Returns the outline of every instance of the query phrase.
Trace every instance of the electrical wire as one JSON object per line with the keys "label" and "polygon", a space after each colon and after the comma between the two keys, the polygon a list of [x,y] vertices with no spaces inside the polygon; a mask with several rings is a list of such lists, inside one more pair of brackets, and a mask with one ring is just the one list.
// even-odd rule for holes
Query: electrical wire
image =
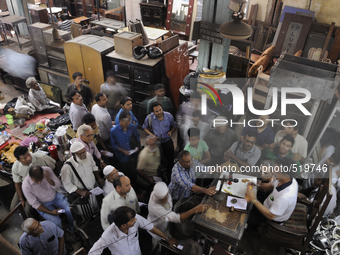
{"label": "electrical wire", "polygon": [[[111,243],[103,247],[99,247],[99,248],[88,253],[88,254],[92,254],[90,253],[97,251],[101,249],[104,249],[124,239],[124,238],[128,238],[131,235],[133,235],[138,232],[136,231],[129,234],[123,238],[122,238]],[[179,206],[181,206],[186,203],[190,201],[192,199],[198,195],[203,193],[204,190],[208,188],[211,184],[210,184],[205,187],[204,188],[202,192],[196,193],[192,196],[186,201],[180,204]],[[140,229],[143,229],[147,226],[158,220],[162,218],[173,211],[170,211],[168,212],[160,217],[159,217],[153,221],[146,225],[142,228]],[[141,230],[139,229],[138,229],[139,232]]]}

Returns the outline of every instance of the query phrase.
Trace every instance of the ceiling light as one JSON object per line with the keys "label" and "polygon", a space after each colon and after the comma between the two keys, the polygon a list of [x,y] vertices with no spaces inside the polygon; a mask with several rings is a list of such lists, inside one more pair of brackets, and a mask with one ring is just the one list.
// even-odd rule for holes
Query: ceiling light
{"label": "ceiling light", "polygon": [[220,33],[222,36],[232,40],[243,40],[249,38],[252,34],[252,27],[242,21],[244,14],[240,7],[240,9],[237,13],[235,10],[232,14],[232,17],[233,21],[230,21],[225,23],[221,25],[219,29]]}

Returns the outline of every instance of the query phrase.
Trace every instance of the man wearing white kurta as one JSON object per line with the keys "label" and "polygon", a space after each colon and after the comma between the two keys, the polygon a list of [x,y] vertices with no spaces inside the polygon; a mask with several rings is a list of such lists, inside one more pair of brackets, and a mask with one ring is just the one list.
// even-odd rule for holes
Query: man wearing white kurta
{"label": "man wearing white kurta", "polygon": [[103,192],[104,197],[111,193],[115,188],[114,188],[113,184],[113,180],[119,175],[125,175],[121,172],[120,172],[114,167],[110,165],[108,165],[103,169],[103,173],[106,179],[105,178],[105,183],[102,189],[103,189],[104,193]]}
{"label": "man wearing white kurta", "polygon": [[[148,206],[149,213],[147,219],[154,224],[154,226],[161,230],[163,232],[167,233],[168,222],[180,223],[187,219],[194,214],[204,212],[208,207],[205,205],[201,204],[186,212],[179,214],[171,210],[173,205],[171,196],[169,193],[167,185],[163,182],[158,182],[154,187],[153,191],[151,194]],[[154,246],[155,246],[160,237],[151,233],[150,233],[154,238],[153,242]]]}
{"label": "man wearing white kurta", "polygon": [[102,206],[100,214],[101,214],[101,224],[103,229],[106,230],[110,225],[108,218],[109,214],[111,213],[119,207],[124,206],[131,208],[139,213],[140,211],[137,196],[134,190],[131,185],[130,179],[126,176],[119,176],[114,179],[113,184],[115,188],[111,193],[106,196],[103,200]]}
{"label": "man wearing white kurta", "polygon": [[[85,197],[91,195],[90,191],[95,187],[95,181],[96,183],[95,175],[98,181],[102,186],[105,183],[99,174],[98,168],[95,163],[92,156],[87,152],[85,146],[79,142],[75,142],[71,145],[70,149],[72,156],[64,165],[62,169],[60,174],[63,185],[65,189],[69,194],[76,193],[80,196]],[[67,162],[71,163],[77,172],[81,179],[84,184],[84,186],[81,182],[77,177],[71,167]],[[69,198],[70,204],[72,202]]]}
{"label": "man wearing white kurta", "polygon": [[89,254],[94,255],[100,255],[106,247],[110,250],[112,255],[142,255],[139,245],[139,234],[138,227],[149,231],[163,238],[168,242],[170,246],[176,245],[177,241],[174,239],[169,237],[157,228],[150,222],[144,218],[136,214],[134,210],[126,206],[122,206],[115,210],[112,216],[113,222],[104,232],[101,237],[93,246],[89,252]]}

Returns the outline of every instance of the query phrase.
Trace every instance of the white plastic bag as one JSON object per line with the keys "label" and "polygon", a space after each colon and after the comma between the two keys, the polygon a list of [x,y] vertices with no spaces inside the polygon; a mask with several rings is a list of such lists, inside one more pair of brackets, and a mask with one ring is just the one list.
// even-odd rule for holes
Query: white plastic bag
{"label": "white plastic bag", "polygon": [[30,103],[25,101],[26,100],[22,97],[24,96],[19,96],[15,106],[15,112],[18,114],[25,114],[34,115],[35,111],[35,110],[34,106]]}

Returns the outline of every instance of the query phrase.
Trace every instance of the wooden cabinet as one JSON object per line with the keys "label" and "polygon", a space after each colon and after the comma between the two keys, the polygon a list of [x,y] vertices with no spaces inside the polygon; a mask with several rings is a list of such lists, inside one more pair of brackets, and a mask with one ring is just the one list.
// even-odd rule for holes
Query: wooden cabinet
{"label": "wooden cabinet", "polygon": [[[55,71],[60,72],[67,74],[67,69],[63,47],[54,47],[49,44],[53,38],[52,33],[53,30],[49,24],[48,24],[38,22],[28,26],[29,28],[30,36],[32,39],[32,43],[34,47],[36,58],[40,66],[44,66],[45,67],[50,68]],[[58,30],[59,36],[66,41],[71,39],[71,33],[67,31]]]}
{"label": "wooden cabinet", "polygon": [[147,56],[140,60],[137,60],[132,57],[116,53],[115,50],[107,55],[109,59],[111,64],[111,68],[115,73],[116,81],[122,84],[126,88],[133,100],[134,106],[133,111],[141,124],[146,116],[146,101],[151,98],[152,94],[151,93],[153,89],[152,86],[158,83],[162,83],[163,77],[163,67],[162,69],[163,58],[149,59]]}
{"label": "wooden cabinet", "polygon": [[149,3],[147,3],[141,2],[140,5],[141,15],[144,26],[148,26],[152,25],[156,27],[165,27],[165,23],[167,6],[162,3],[154,1],[153,1]]}
{"label": "wooden cabinet", "polygon": [[112,39],[105,37],[100,37],[92,35],[83,35],[66,42],[64,46],[65,53],[68,71],[71,81],[74,82],[72,78],[72,74],[76,72],[80,72],[83,74],[83,78],[89,82],[88,84],[94,94],[100,92],[100,86],[105,80],[104,72],[110,68],[109,62],[105,55],[114,50],[114,43]]}
{"label": "wooden cabinet", "polygon": [[29,26],[30,37],[32,38],[32,42],[35,52],[36,58],[39,64],[39,66],[42,66],[49,67],[48,63],[47,52],[44,40],[43,31],[50,29],[52,28],[49,24],[41,23],[37,22]]}
{"label": "wooden cabinet", "polygon": [[31,17],[32,24],[38,22],[44,23],[48,24],[48,13],[46,8],[36,7],[38,6],[33,5],[29,5],[28,8],[29,8],[29,12]]}
{"label": "wooden cabinet", "polygon": [[78,17],[82,16],[91,17],[94,12],[94,1],[92,0],[69,0],[70,11],[72,15],[72,16],[76,16]]}

